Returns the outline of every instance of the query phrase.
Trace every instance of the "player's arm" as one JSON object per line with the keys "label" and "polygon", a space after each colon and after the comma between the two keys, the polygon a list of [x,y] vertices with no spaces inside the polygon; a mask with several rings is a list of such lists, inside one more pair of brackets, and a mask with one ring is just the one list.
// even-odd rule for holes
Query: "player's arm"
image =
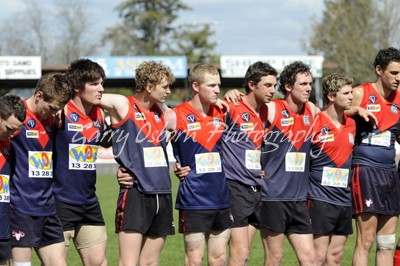
{"label": "player's arm", "polygon": [[234,89],[226,92],[224,96],[224,99],[229,102],[233,102],[235,106],[236,105],[239,105],[239,101],[241,101],[241,97],[245,95],[245,94],[236,89]]}
{"label": "player's arm", "polygon": [[173,109],[169,109],[165,114],[165,124],[167,136],[167,140],[169,141],[172,138],[176,131],[177,123],[177,117],[175,112]]}
{"label": "player's arm", "polygon": [[101,101],[100,106],[106,110],[107,110],[110,115],[111,123],[117,123],[124,119],[128,113],[129,109],[129,102],[128,98],[122,95],[116,94],[103,94]]}
{"label": "player's arm", "polygon": [[353,116],[357,115],[365,119],[366,122],[370,121],[376,126],[378,125],[378,121],[374,114],[371,112],[360,106],[361,102],[363,98],[363,89],[360,87],[355,87],[352,92],[353,98],[352,103],[352,107],[348,110],[344,111],[347,116]]}
{"label": "player's arm", "polygon": [[100,143],[99,145],[105,148],[108,148],[112,146],[111,135],[112,137],[112,130],[108,120],[106,120],[106,116],[104,110],[101,109],[101,112],[104,118],[103,133],[101,137]]}

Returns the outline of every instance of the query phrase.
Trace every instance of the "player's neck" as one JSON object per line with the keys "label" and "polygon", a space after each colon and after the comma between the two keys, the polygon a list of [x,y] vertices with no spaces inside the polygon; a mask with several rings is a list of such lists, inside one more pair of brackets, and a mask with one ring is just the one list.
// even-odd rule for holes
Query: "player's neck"
{"label": "player's neck", "polygon": [[304,110],[306,103],[294,101],[294,99],[289,95],[287,95],[284,100],[285,100],[288,106],[291,110],[292,111],[297,114],[301,113]]}
{"label": "player's neck", "polygon": [[191,100],[189,100],[189,104],[204,117],[206,117],[211,107],[211,105],[210,103],[206,103],[201,101],[199,96],[197,93],[196,96],[195,94]]}
{"label": "player's neck", "polygon": [[385,88],[382,83],[381,79],[378,79],[376,82],[372,83],[372,85],[374,88],[379,94],[383,99],[388,99],[393,92],[390,88]]}
{"label": "player's neck", "polygon": [[79,110],[84,114],[87,116],[88,116],[91,111],[93,107],[93,104],[84,103],[80,97],[74,97],[71,101],[74,105]]}
{"label": "player's neck", "polygon": [[255,113],[258,113],[261,107],[262,103],[258,103],[255,97],[254,98],[254,94],[247,94],[243,96],[242,97],[242,101],[251,108],[252,108]]}
{"label": "player's neck", "polygon": [[322,111],[331,121],[338,129],[343,123],[344,119],[344,110],[338,108],[333,105],[335,104],[330,104],[326,109]]}
{"label": "player's neck", "polygon": [[149,94],[145,92],[141,92],[139,93],[138,93],[134,96],[135,98],[139,103],[142,107],[148,110],[150,110],[154,104],[156,102],[152,102],[151,99],[150,94]]}

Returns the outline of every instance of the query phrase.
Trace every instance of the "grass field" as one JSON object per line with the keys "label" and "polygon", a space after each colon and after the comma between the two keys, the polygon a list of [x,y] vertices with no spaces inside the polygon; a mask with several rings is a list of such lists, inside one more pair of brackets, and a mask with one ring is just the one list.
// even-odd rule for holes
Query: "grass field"
{"label": "grass field", "polygon": [[[118,244],[117,235],[114,231],[114,218],[116,203],[118,192],[118,187],[116,179],[114,175],[99,175],[97,182],[97,192],[101,205],[107,228],[108,236],[107,253],[108,265],[113,266],[118,265]],[[183,265],[184,257],[184,253],[182,235],[177,232],[177,211],[175,211],[174,218],[176,225],[176,235],[168,237],[160,258],[159,266],[170,266]],[[257,235],[253,244],[249,265],[252,266],[259,266],[263,264],[263,247],[259,235]],[[282,265],[298,265],[296,257],[287,241],[285,239],[284,254]],[[355,241],[355,233],[349,237],[346,245],[344,259],[343,257],[342,265],[351,265],[351,259]],[[68,258],[68,265],[74,266],[77,265],[81,265],[80,259],[74,248],[72,248]],[[174,198],[175,198],[177,186],[177,178],[173,177],[173,188]],[[374,254],[371,253],[369,265],[374,265]],[[33,261],[33,265],[41,265],[35,255]],[[202,265],[206,265],[205,261]]]}

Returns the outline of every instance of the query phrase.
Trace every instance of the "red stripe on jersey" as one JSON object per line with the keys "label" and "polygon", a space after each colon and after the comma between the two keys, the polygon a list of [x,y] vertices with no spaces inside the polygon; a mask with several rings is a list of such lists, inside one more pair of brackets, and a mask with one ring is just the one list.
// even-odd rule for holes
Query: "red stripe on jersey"
{"label": "red stripe on jersey", "polygon": [[360,174],[359,176],[360,167],[357,165],[353,167],[352,176],[352,187],[353,199],[355,211],[355,213],[362,213],[363,209],[363,205],[361,192],[360,183]]}

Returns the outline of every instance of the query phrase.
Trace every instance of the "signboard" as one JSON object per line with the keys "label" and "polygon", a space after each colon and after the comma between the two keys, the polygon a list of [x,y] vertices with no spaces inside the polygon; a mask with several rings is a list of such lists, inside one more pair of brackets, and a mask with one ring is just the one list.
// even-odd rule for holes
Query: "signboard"
{"label": "signboard", "polygon": [[41,56],[0,56],[0,79],[2,80],[11,79],[15,80],[26,79],[39,79],[42,73],[41,62]]}
{"label": "signboard", "polygon": [[309,65],[314,78],[318,78],[322,77],[323,56],[221,56],[220,60],[221,72],[221,76],[225,78],[243,78],[247,70],[248,66],[255,62],[262,61],[268,63],[273,67],[280,73],[285,66],[295,61],[301,61],[306,64]]}
{"label": "signboard", "polygon": [[136,56],[132,57],[126,56],[114,56],[112,57],[90,57],[90,59],[100,64],[104,68],[107,78],[134,78],[135,74],[135,70],[139,64],[145,61],[154,61],[161,62],[166,65],[170,68],[175,78],[187,78],[187,60],[186,56]]}

